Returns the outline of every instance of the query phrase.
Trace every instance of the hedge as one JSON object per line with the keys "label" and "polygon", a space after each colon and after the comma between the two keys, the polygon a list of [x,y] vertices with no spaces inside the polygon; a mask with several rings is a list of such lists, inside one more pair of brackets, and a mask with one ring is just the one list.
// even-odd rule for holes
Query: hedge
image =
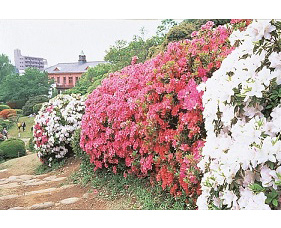
{"label": "hedge", "polygon": [[0,144],[0,157],[7,159],[19,157],[26,155],[25,143],[22,140],[14,138],[13,138],[6,140]]}

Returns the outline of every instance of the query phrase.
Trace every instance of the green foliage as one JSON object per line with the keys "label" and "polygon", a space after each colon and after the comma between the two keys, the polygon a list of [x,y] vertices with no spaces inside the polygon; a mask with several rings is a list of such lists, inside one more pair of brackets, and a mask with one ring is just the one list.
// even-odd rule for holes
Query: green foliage
{"label": "green foliage", "polygon": [[[37,104],[41,104],[41,106],[39,106],[40,107],[38,111],[39,111],[42,105],[42,102],[43,103],[48,101],[49,100],[47,96],[45,95],[40,95],[33,97],[29,98],[29,99],[25,104],[23,107],[23,113],[26,117],[27,116],[33,113],[34,112],[33,107]],[[37,107],[38,109],[38,105]]]}
{"label": "green foliage", "polygon": [[1,133],[4,128],[8,129],[7,130],[12,127],[12,125],[15,123],[13,121],[8,119],[6,120],[0,118],[0,129]]}
{"label": "green foliage", "polygon": [[34,140],[33,136],[29,139],[28,144],[28,150],[32,152],[36,151],[35,150],[34,144],[35,145],[33,141]]}
{"label": "green foliage", "polygon": [[93,171],[94,166],[88,162],[89,163],[83,162],[81,164],[80,171],[75,173],[72,177],[72,181],[77,184],[78,183],[84,186],[90,185],[93,188],[99,190],[99,195],[106,198],[110,200],[118,199],[121,197],[128,199],[128,204],[132,205],[133,209],[160,210],[176,210],[191,209],[186,207],[185,199],[183,197],[175,198],[171,196],[168,192],[163,191],[161,185],[151,186],[151,185],[148,179],[140,179],[130,175],[125,178],[122,174],[114,174],[105,170]]}
{"label": "green foliage", "polygon": [[133,56],[137,56],[138,58],[138,62],[143,62],[148,59],[151,55],[152,54],[150,48],[160,45],[163,41],[163,37],[155,36],[146,40],[140,36],[134,36],[133,40],[131,42],[123,41],[125,40],[120,40],[116,41],[115,45],[110,47],[110,48],[107,52],[106,50],[106,55],[104,59],[112,64],[111,71],[112,72],[119,70],[130,64]]}
{"label": "green foliage", "polygon": [[22,108],[24,105],[26,101],[25,99],[20,99],[22,100],[15,100],[7,102],[7,105],[13,109],[22,109]]}
{"label": "green foliage", "polygon": [[23,114],[23,110],[21,109],[15,109],[17,115],[19,116]]}
{"label": "green foliage", "polygon": [[15,138],[11,138],[11,139],[6,140],[0,144],[0,148],[2,152],[1,151],[0,157],[5,158],[3,159],[7,159],[14,158],[24,156],[26,153],[25,145],[24,141]]}
{"label": "green foliage", "polygon": [[35,174],[38,175],[39,175],[51,172],[52,171],[56,170],[64,166],[65,164],[65,160],[61,160],[61,161],[52,162],[52,163],[51,167],[44,164],[39,165],[35,170]]}
{"label": "green foliage", "polygon": [[[28,68],[23,75],[13,74],[7,76],[2,82],[0,86],[0,100],[7,101],[17,101],[21,100],[25,102],[31,97],[42,95],[48,95],[51,83],[48,78],[47,73],[41,72],[35,68]],[[20,107],[12,107],[15,108],[22,108]]]}
{"label": "green foliage", "polygon": [[73,150],[74,154],[74,156],[83,160],[85,157],[87,161],[88,157],[86,157],[86,153],[80,148],[80,137],[81,129],[77,129],[77,131],[76,129],[73,135],[73,139],[71,143],[71,146]]}
{"label": "green foliage", "polygon": [[11,64],[9,59],[7,55],[1,54],[0,57],[0,85],[4,79],[9,75],[13,74],[15,71],[15,69],[13,65]]}
{"label": "green foliage", "polygon": [[11,108],[7,105],[1,104],[0,107],[0,112],[5,109],[9,109]]}
{"label": "green foliage", "polygon": [[43,104],[44,103],[37,103],[39,104],[35,104],[33,107],[33,113],[38,114],[38,113],[40,110]]}

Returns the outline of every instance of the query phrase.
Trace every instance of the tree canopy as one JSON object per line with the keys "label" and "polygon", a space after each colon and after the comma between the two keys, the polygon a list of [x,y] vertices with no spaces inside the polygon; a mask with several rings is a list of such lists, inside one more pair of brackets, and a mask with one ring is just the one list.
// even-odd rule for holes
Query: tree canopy
{"label": "tree canopy", "polygon": [[0,85],[1,83],[5,78],[6,77],[11,74],[14,73],[15,73],[15,69],[13,65],[11,64],[9,59],[7,55],[1,54],[0,57]]}
{"label": "tree canopy", "polygon": [[48,95],[49,90],[51,84],[46,73],[42,72],[35,68],[28,68],[23,75],[15,74],[10,74],[5,77],[0,86],[0,100],[7,102],[8,101],[12,101],[23,100],[27,101],[31,97],[39,95]]}

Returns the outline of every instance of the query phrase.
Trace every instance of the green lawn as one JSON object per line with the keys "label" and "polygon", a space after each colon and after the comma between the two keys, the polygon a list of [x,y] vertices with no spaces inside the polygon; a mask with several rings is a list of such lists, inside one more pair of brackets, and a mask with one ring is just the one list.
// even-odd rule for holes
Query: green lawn
{"label": "green lawn", "polygon": [[[32,133],[31,128],[34,124],[34,117],[20,117],[19,120],[20,123],[24,122],[26,123],[26,127],[24,133],[21,127],[20,131],[20,138],[30,138],[32,137]],[[17,123],[15,123],[8,131],[9,138],[18,138],[18,134],[19,132],[17,127]]]}

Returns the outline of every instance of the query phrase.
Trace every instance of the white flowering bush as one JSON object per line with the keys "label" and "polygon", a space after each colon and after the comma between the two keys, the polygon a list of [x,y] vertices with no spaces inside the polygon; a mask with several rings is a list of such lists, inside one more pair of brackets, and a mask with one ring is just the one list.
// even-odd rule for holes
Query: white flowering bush
{"label": "white flowering bush", "polygon": [[198,199],[197,204],[199,209],[278,209],[280,205],[281,177],[281,143],[280,139],[281,121],[281,41],[280,36],[281,22],[274,20],[254,20],[245,31],[235,31],[229,38],[232,45],[239,46],[223,61],[221,66],[205,84],[201,84],[197,89],[205,91],[203,97],[205,125],[207,136],[205,145],[202,151],[203,158],[198,165],[204,174],[201,182],[202,194]]}
{"label": "white flowering bush", "polygon": [[84,113],[85,107],[84,105],[85,97],[75,94],[70,95],[59,95],[52,99],[48,103],[44,103],[38,114],[35,119],[35,123],[33,131],[35,147],[37,151],[38,156],[42,162],[50,166],[55,161],[59,160],[63,158],[68,154],[72,152],[72,149],[70,145],[72,140],[74,131],[79,128],[80,128],[82,116]]}

